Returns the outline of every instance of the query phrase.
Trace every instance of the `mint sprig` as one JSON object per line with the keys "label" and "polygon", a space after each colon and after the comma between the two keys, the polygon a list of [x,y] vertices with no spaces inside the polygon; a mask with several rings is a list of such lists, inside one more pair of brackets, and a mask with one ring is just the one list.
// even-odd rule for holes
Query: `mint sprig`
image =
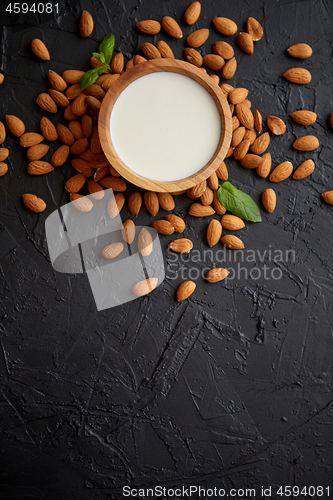
{"label": "mint sprig", "polygon": [[224,182],[219,188],[217,194],[219,199],[221,203],[228,211],[241,218],[249,221],[256,222],[261,222],[261,216],[260,211],[258,206],[255,202],[249,195],[242,191],[236,188],[229,182]]}
{"label": "mint sprig", "polygon": [[94,83],[98,77],[108,69],[111,70],[110,65],[114,48],[115,42],[115,38],[113,34],[110,34],[105,36],[99,46],[99,52],[93,52],[93,55],[102,65],[87,71],[82,77],[80,81],[80,90],[82,91]]}

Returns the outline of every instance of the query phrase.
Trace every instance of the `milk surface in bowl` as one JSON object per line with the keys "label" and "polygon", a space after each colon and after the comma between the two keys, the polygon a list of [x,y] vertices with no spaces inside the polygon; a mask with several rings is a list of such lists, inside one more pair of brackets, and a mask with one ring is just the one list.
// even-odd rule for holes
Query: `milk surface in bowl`
{"label": "milk surface in bowl", "polygon": [[205,166],[213,156],[219,144],[221,133],[221,119],[219,111],[214,100],[208,91],[194,79],[179,73],[162,71],[145,75],[130,83],[121,93],[114,104],[110,119],[110,134],[114,149],[124,164],[134,172],[145,178],[157,181],[176,181],[193,175]]}

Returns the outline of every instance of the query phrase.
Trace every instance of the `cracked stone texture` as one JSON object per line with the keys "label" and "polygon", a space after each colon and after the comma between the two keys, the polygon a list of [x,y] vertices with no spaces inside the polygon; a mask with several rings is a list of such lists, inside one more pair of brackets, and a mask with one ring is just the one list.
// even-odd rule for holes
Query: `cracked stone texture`
{"label": "cracked stone texture", "polygon": [[[333,188],[332,158],[332,130],[328,124],[332,105],[332,4],[329,0],[202,2],[202,14],[194,27],[185,26],[182,18],[189,2],[172,0],[167,2],[69,0],[59,3],[59,14],[5,14],[6,1],[1,5],[1,71],[6,77],[0,88],[1,121],[9,113],[24,119],[27,131],[38,131],[43,112],[35,102],[37,95],[48,90],[47,72],[50,68],[61,74],[66,69],[89,69],[89,57],[105,34],[112,32],[116,35],[116,50],[124,52],[126,60],[136,54],[144,41],[167,40],[177,57],[182,59],[186,36],[196,28],[210,27],[210,37],[199,52],[211,53],[213,41],[226,40],[234,46],[239,68],[229,84],[248,88],[253,110],[260,109],[265,126],[269,114],[279,116],[288,124],[285,135],[271,138],[270,149],[274,166],[287,159],[297,166],[308,157],[314,159],[317,168],[308,179],[276,183],[277,209],[268,215],[260,204],[261,192],[272,184],[232,159],[226,159],[231,182],[254,197],[261,207],[263,220],[260,224],[249,223],[239,233],[247,249],[255,250],[255,262],[242,262],[227,251],[221,264],[221,244],[199,261],[188,256],[177,260],[166,249],[175,236],[161,236],[168,278],[149,296],[98,314],[86,275],[65,275],[54,272],[49,261],[44,232],[45,217],[68,201],[63,184],[74,172],[69,162],[46,176],[28,176],[26,154],[9,131],[3,145],[10,149],[9,172],[0,179],[0,321],[1,441],[0,498],[64,500],[121,499],[124,484],[135,486],[198,484],[204,487],[236,488],[253,487],[269,486],[275,489],[280,485],[333,487],[332,312],[332,249],[333,207],[322,202],[320,193]],[[213,28],[212,18],[218,16],[233,18],[242,32],[249,15],[262,22],[265,37],[256,43],[252,57],[241,52],[236,37],[226,38]],[[205,235],[208,220],[187,216],[189,201],[185,195],[177,197],[175,213],[186,219],[185,237],[191,238],[198,255],[208,250]],[[165,32],[152,37],[136,32],[135,23],[146,18],[160,19],[165,15],[174,16],[184,30],[184,40],[172,40]],[[210,286],[199,274],[213,265],[237,269],[238,264],[243,268],[238,278]],[[304,87],[291,84],[281,76],[289,67],[306,67],[312,74],[312,82]],[[21,202],[22,193],[33,192],[46,200],[47,210],[39,215],[30,213]],[[293,140],[308,133],[318,136],[321,147],[308,154],[292,149]],[[288,114],[298,109],[311,109],[319,115],[316,123],[306,128],[293,122]],[[311,44],[314,56],[304,61],[292,59],[285,50],[298,41]],[[94,16],[95,30],[87,40],[79,37],[78,20],[83,8]],[[174,293],[182,280],[194,278],[198,287],[189,300],[177,304]],[[52,61],[42,62],[33,55],[29,44],[37,36],[48,46]],[[276,250],[294,250],[295,259],[272,262],[270,256]],[[144,207],[134,220],[137,225],[149,224],[151,218]],[[245,276],[254,266],[261,270],[261,278]],[[63,121],[61,113],[47,116],[55,123]],[[51,143],[47,160],[60,143]],[[122,213],[123,221],[131,215],[126,206]],[[268,279],[264,279],[262,266],[267,265]]]}

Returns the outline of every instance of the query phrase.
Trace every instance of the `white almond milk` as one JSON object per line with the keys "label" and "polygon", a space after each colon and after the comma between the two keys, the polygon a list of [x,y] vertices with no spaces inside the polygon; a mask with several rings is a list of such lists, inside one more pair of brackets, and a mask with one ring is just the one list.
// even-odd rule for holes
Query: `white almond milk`
{"label": "white almond milk", "polygon": [[111,113],[110,126],[111,139],[117,154],[127,167],[145,178],[160,181],[171,181],[183,179],[197,172],[208,163],[214,154],[219,142],[221,131],[221,122],[219,112],[213,99],[206,89],[189,77],[171,72],[156,72],[139,78],[126,87],[117,100]]}

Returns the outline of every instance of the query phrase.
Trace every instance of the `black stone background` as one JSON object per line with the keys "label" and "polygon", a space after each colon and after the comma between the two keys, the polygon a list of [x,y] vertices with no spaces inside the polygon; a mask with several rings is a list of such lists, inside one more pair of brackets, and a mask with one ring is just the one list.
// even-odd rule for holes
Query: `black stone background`
{"label": "black stone background", "polygon": [[[182,18],[189,1],[161,1],[59,1],[59,14],[5,14],[6,1],[1,1],[1,68],[6,80],[0,88],[0,120],[8,113],[23,118],[27,131],[39,131],[39,121],[44,114],[34,101],[39,93],[48,90],[47,70],[89,69],[89,58],[105,34],[112,32],[116,35],[116,50],[125,53],[126,60],[136,54],[144,41],[167,40],[177,57],[182,59],[186,35],[196,28],[210,27],[210,38],[199,51],[210,54],[215,40],[226,40],[234,46],[239,68],[229,84],[248,88],[253,110],[260,109],[265,123],[270,114],[279,116],[288,124],[284,136],[270,138],[273,166],[288,159],[296,166],[309,157],[316,162],[315,172],[303,181],[287,180],[275,186],[228,158],[230,181],[253,196],[262,208],[263,223],[249,224],[238,233],[249,250],[295,249],[296,262],[255,262],[242,264],[249,270],[254,266],[282,269],[282,279],[245,279],[245,270],[240,278],[212,285],[199,278],[192,298],[178,304],[174,294],[182,279],[169,277],[151,295],[112,309],[97,312],[86,276],[55,273],[49,261],[44,232],[45,218],[58,207],[69,201],[63,185],[74,172],[69,163],[46,176],[34,177],[26,173],[28,161],[16,138],[8,133],[4,146],[10,148],[9,171],[0,181],[0,314],[1,440],[0,499],[121,499],[123,485],[171,487],[194,484],[209,488],[255,488],[260,499],[260,486],[273,486],[275,499],[278,485],[333,486],[332,323],[332,248],[333,208],[322,201],[321,192],[333,189],[331,150],[333,134],[328,122],[332,104],[332,1],[204,1],[200,19],[192,28],[185,25]],[[248,56],[239,49],[236,35],[228,39],[213,29],[212,18],[218,16],[231,17],[242,31],[249,16],[257,18],[264,27],[264,38],[255,44],[254,55]],[[135,23],[146,18],[160,19],[172,14],[184,29],[184,39],[176,42],[163,32],[153,38],[136,32]],[[204,235],[210,218],[197,219],[187,215],[190,202],[185,195],[177,197],[175,213],[186,219],[186,235],[200,252],[208,248]],[[285,69],[302,66],[312,71],[312,82],[304,87],[291,84],[282,77]],[[21,194],[32,192],[44,198],[48,207],[41,215],[32,214],[22,205]],[[307,154],[292,149],[293,140],[307,133],[319,136],[320,148]],[[307,128],[293,123],[288,114],[298,109],[313,109],[318,115],[317,123]],[[89,40],[79,37],[78,22],[82,8],[91,11],[96,27]],[[206,262],[185,262],[185,280],[190,269],[218,266],[237,268],[231,257],[221,264],[215,257],[219,244]],[[308,42],[313,48],[312,58],[302,61],[292,59],[285,50],[296,42]],[[259,198],[266,187],[276,188],[278,206],[272,215],[265,212]],[[31,51],[30,41],[37,37],[43,39],[51,53],[51,61],[40,62]],[[144,206],[134,223],[147,224],[152,220]],[[161,238],[167,265],[167,245],[175,236]],[[61,113],[49,116],[54,123],[62,120]],[[60,144],[52,144],[47,159]],[[123,221],[131,214],[123,208]]]}

